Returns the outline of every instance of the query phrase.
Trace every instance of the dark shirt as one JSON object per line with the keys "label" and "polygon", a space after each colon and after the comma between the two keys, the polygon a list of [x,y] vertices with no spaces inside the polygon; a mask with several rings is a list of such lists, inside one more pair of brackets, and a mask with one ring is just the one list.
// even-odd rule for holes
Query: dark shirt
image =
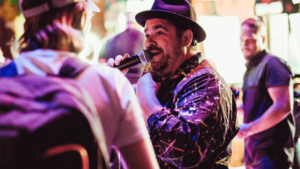
{"label": "dark shirt", "polygon": [[233,94],[228,86],[223,79],[208,63],[200,54],[198,54],[185,61],[172,76],[162,81],[162,84],[158,92],[157,96],[164,109],[150,116],[148,120],[148,128],[154,148],[157,157],[161,168],[210,168],[217,165],[222,166],[227,166],[230,160],[231,154],[231,147],[230,142],[236,134],[238,130],[238,126],[236,116],[236,106]]}
{"label": "dark shirt", "polygon": [[[264,51],[263,51],[256,56],[246,65],[247,69],[244,76],[243,95],[244,123],[248,123],[260,118],[273,103],[268,91],[269,88],[282,85],[287,86],[292,85],[291,80],[292,74],[286,62],[279,58],[271,55]],[[251,165],[257,163],[265,157],[275,157],[273,156],[282,157],[281,159],[287,161],[292,155],[293,150],[292,135],[294,131],[294,121],[293,116],[291,113],[288,117],[275,126],[263,132],[250,136],[245,139],[245,159],[246,165]]]}

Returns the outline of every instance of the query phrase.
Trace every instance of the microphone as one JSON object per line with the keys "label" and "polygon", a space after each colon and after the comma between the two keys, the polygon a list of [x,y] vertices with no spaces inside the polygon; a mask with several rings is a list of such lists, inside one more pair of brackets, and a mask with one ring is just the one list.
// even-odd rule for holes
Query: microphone
{"label": "microphone", "polygon": [[114,65],[114,67],[119,69],[122,70],[141,63],[146,63],[150,61],[151,59],[151,52],[147,50],[145,50],[141,51],[138,55],[135,55],[122,61],[121,61],[119,65]]}

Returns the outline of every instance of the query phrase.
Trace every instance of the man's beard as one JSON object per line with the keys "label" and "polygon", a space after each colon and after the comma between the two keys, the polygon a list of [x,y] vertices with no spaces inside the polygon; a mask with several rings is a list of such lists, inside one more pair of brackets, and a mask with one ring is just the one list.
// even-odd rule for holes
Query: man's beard
{"label": "man's beard", "polygon": [[[163,74],[164,70],[165,70],[169,67],[172,66],[173,63],[181,56],[183,52],[180,49],[181,46],[178,45],[180,45],[179,43],[173,52],[172,50],[172,55],[173,57],[170,56],[170,54],[165,54],[163,53],[163,55],[162,60],[161,60],[157,62],[151,62],[151,64],[152,70],[153,70],[157,73],[161,75]],[[161,51],[163,52],[163,50]]]}
{"label": "man's beard", "polygon": [[152,69],[156,72],[159,73],[166,69],[168,66],[168,58],[170,57],[168,54],[167,56],[163,56],[162,60],[158,62],[151,62]]}

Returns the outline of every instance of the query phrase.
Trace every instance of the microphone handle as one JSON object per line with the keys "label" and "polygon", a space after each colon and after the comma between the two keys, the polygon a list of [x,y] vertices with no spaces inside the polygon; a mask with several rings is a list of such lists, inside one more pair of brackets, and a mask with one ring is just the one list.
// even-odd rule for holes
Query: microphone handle
{"label": "microphone handle", "polygon": [[122,61],[121,61],[119,65],[114,65],[114,67],[119,69],[120,70],[124,70],[122,69],[128,68],[130,67],[138,64],[141,63],[141,62],[138,55],[135,55],[133,56]]}

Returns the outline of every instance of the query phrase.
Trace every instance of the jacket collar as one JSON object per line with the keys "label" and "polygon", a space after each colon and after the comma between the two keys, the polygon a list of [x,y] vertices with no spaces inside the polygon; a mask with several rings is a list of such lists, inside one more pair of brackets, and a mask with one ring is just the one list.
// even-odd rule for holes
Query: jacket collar
{"label": "jacket collar", "polygon": [[246,67],[249,68],[255,66],[257,66],[261,61],[267,53],[266,49],[265,51],[264,49],[263,51],[259,52],[256,56],[249,60],[249,63],[246,64]]}
{"label": "jacket collar", "polygon": [[179,78],[183,78],[193,70],[199,66],[203,61],[204,60],[204,56],[199,53],[197,53],[197,54],[186,60],[182,63],[174,73],[173,75],[167,78],[162,81],[164,83],[170,80],[176,79]]}

